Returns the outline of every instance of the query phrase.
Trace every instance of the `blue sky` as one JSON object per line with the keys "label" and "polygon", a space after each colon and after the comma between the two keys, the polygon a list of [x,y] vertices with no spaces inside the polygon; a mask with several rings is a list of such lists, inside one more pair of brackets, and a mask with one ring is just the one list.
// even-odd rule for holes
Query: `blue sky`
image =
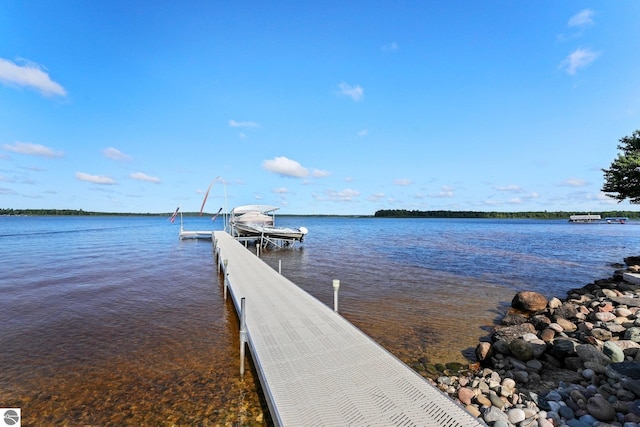
{"label": "blue sky", "polygon": [[6,1],[0,3],[0,208],[50,208],[116,212],[172,212],[178,204],[185,211],[199,211],[207,187],[213,182],[205,211],[216,212],[227,194],[227,206],[260,203],[280,206],[283,214],[371,214],[380,209],[515,211],[595,211],[637,208],[626,202],[619,204],[601,194],[603,172],[617,155],[617,141],[640,127],[640,2],[634,0],[608,1],[323,1],[185,1]]}

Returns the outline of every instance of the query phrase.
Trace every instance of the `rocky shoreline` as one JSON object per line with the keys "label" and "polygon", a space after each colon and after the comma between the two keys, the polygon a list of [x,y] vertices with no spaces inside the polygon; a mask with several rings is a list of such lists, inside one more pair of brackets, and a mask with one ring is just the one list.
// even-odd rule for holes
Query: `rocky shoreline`
{"label": "rocky shoreline", "polygon": [[570,290],[564,300],[556,298],[547,299],[543,295],[531,291],[519,292],[512,300],[511,308],[490,336],[490,342],[480,342],[475,350],[478,362],[467,366],[453,364],[435,366],[422,359],[413,367],[434,382],[437,387],[462,404],[471,413],[493,427],[549,427],[558,426],[581,427],[609,426],[640,427],[640,286],[624,280],[623,272],[640,272],[640,257],[631,257],[624,260],[626,265],[616,265],[617,270],[611,278],[597,281],[578,289]]}

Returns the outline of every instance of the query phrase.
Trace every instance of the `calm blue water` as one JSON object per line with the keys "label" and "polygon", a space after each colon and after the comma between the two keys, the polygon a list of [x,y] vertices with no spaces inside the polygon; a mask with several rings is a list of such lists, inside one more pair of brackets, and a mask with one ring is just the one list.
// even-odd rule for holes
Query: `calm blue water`
{"label": "calm blue water", "polygon": [[[177,225],[159,217],[0,217],[0,407],[20,406],[29,425],[78,424],[172,425],[259,424],[261,412],[253,376],[238,379],[238,325],[231,303],[224,303],[209,241],[179,241]],[[614,269],[611,265],[640,252],[640,227],[632,221],[624,225],[569,224],[565,221],[402,219],[308,217],[278,217],[278,225],[305,226],[311,231],[302,246],[263,253],[261,258],[327,305],[333,302],[332,279],[340,279],[340,313],[407,363],[424,356],[435,362],[464,361],[491,325],[504,314],[517,290],[536,290],[546,295],[564,297],[568,290],[611,275]],[[221,218],[212,223],[208,216],[184,219],[186,229],[221,229]]]}

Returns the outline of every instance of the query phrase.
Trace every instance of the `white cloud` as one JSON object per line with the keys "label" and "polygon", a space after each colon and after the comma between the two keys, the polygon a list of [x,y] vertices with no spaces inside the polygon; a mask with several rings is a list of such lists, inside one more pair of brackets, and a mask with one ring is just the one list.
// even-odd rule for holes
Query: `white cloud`
{"label": "white cloud", "polygon": [[393,181],[394,186],[395,185],[402,186],[408,186],[412,184],[412,181],[409,179],[397,179]]}
{"label": "white cloud", "polygon": [[399,48],[398,44],[396,42],[392,42],[382,46],[382,50],[387,52],[392,51],[397,51]]}
{"label": "white cloud", "polygon": [[385,194],[380,192],[381,193],[375,193],[370,196],[369,195],[368,201],[374,202],[378,202],[384,199],[385,198]]}
{"label": "white cloud", "polygon": [[431,194],[430,197],[437,198],[453,198],[454,196],[454,188],[449,186],[444,185],[440,192],[435,194]]}
{"label": "white cloud", "polygon": [[363,129],[359,131],[358,130],[357,136],[362,137],[367,136],[368,134],[368,130],[364,129]]}
{"label": "white cloud", "polygon": [[136,180],[154,183],[159,183],[161,182],[159,178],[155,177],[149,176],[141,172],[138,172],[130,174],[130,178]]}
{"label": "white cloud", "polygon": [[35,89],[45,96],[54,96],[52,95],[66,96],[66,91],[59,83],[52,81],[45,69],[39,65],[34,63],[26,63],[19,65],[6,59],[0,58],[0,82],[8,86],[23,86]]}
{"label": "white cloud", "polygon": [[322,178],[331,175],[331,174],[329,171],[323,170],[314,169],[312,173],[313,177],[318,178]]}
{"label": "white cloud", "polygon": [[521,192],[522,190],[522,188],[521,187],[517,185],[511,184],[512,185],[502,186],[498,186],[494,188],[498,191],[513,192]]}
{"label": "white cloud", "polygon": [[587,185],[587,184],[584,180],[576,178],[570,178],[564,181],[563,181],[561,185],[565,186],[576,187],[583,187]]}
{"label": "white cloud", "polygon": [[584,9],[575,15],[571,17],[568,23],[568,26],[571,27],[581,26],[593,24],[593,19],[594,11],[590,9]]}
{"label": "white cloud", "polygon": [[309,171],[296,161],[283,156],[268,160],[263,161],[262,166],[265,170],[275,173],[282,176],[289,177],[303,178],[309,175]]}
{"label": "white cloud", "polygon": [[102,151],[104,156],[113,160],[120,161],[130,161],[132,157],[128,155],[123,153],[117,149],[112,147],[108,147]]}
{"label": "white cloud", "polygon": [[29,143],[21,142],[16,142],[12,144],[4,144],[3,147],[5,150],[20,154],[48,157],[52,158],[61,157],[65,154],[60,151],[55,151],[48,147],[38,144]]}
{"label": "white cloud", "polygon": [[106,176],[91,175],[86,173],[80,172],[76,172],[75,176],[78,180],[102,185],[113,185],[117,183],[113,178]]}
{"label": "white cloud", "polygon": [[273,193],[280,194],[285,194],[289,193],[289,190],[287,188],[283,187],[279,187],[272,190]]}
{"label": "white cloud", "polygon": [[432,197],[439,198],[453,198],[454,196],[454,195],[453,191],[444,191],[444,190],[436,194],[432,195]]}
{"label": "white cloud", "polygon": [[359,196],[360,193],[356,190],[350,189],[345,189],[331,195],[335,198],[336,198],[341,201],[350,201],[354,198],[358,196]]}
{"label": "white cloud", "polygon": [[606,193],[600,192],[595,197],[595,199],[599,202],[603,204],[618,204],[618,201],[613,198],[609,197]]}
{"label": "white cloud", "polygon": [[520,204],[522,203],[522,199],[518,197],[516,197],[511,199],[507,202],[510,204]]}
{"label": "white cloud", "polygon": [[578,70],[587,66],[593,62],[600,54],[589,49],[582,48],[578,48],[573,52],[560,64],[560,68],[566,70],[567,74],[571,75],[575,75]]}
{"label": "white cloud", "polygon": [[249,122],[238,122],[234,120],[229,120],[229,126],[232,127],[259,127],[259,124],[255,122],[247,121]]}
{"label": "white cloud", "polygon": [[340,191],[330,190],[326,190],[323,195],[313,194],[314,199],[321,201],[344,202],[350,202],[361,194],[356,190],[350,189],[345,189]]}
{"label": "white cloud", "polygon": [[356,102],[362,100],[364,96],[364,92],[363,88],[358,85],[356,86],[352,86],[342,81],[338,86],[340,90],[340,94],[347,96],[351,98]]}

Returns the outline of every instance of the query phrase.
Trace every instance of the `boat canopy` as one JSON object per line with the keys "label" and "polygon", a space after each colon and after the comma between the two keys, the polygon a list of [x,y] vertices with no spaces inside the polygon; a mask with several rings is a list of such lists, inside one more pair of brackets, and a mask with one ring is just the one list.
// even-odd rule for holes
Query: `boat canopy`
{"label": "boat canopy", "polygon": [[251,212],[271,213],[279,209],[279,207],[267,205],[242,205],[244,206],[239,206],[232,209],[231,214],[234,215],[240,215],[244,213]]}

